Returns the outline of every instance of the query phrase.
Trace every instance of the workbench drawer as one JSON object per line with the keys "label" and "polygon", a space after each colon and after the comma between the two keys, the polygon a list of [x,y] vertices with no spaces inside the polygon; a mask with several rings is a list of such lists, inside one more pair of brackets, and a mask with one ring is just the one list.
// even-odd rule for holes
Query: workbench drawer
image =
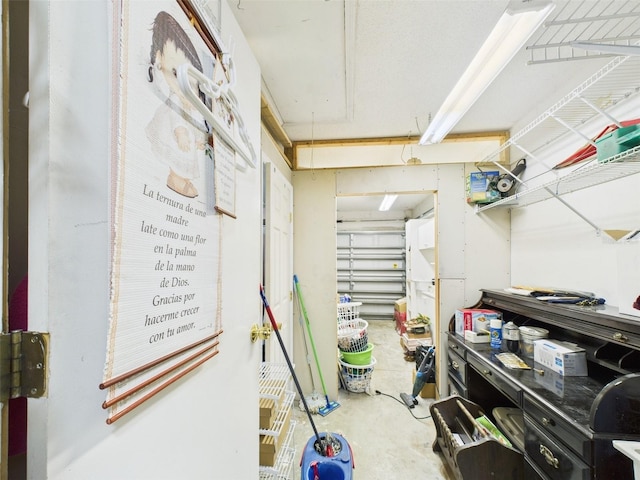
{"label": "workbench drawer", "polygon": [[460,339],[461,338],[456,336],[451,334],[448,338],[448,349],[454,352],[461,357],[465,359],[466,353],[466,348]]}
{"label": "workbench drawer", "polygon": [[483,360],[477,358],[472,355],[468,355],[467,360],[468,364],[490,383],[507,396],[517,406],[521,406],[521,389],[518,387],[496,368],[489,363]]}
{"label": "workbench drawer", "polygon": [[525,394],[524,397],[523,409],[539,426],[546,434],[556,438],[562,443],[566,445],[588,464],[592,464],[592,452],[590,439],[577,429],[571,426],[569,422],[537,401],[531,395]]}
{"label": "workbench drawer", "polygon": [[540,427],[525,413],[525,450],[527,455],[546,476],[551,480],[587,480],[591,479],[591,471],[590,467],[568,449],[550,436],[546,435]]}
{"label": "workbench drawer", "polygon": [[449,374],[458,380],[461,384],[466,385],[467,379],[467,362],[459,355],[453,350],[449,347],[448,354],[448,370]]}
{"label": "workbench drawer", "polygon": [[466,399],[468,399],[468,391],[466,386],[460,383],[458,379],[451,374],[448,374],[448,394],[449,396],[453,395],[457,395]]}

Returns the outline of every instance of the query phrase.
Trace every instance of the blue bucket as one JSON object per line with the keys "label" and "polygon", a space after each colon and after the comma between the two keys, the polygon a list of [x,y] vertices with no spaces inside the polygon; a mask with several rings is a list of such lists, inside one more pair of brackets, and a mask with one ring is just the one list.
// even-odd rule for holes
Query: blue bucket
{"label": "blue bucket", "polygon": [[[334,456],[329,457],[321,454],[315,449],[316,437],[311,437],[307,443],[303,452],[301,463],[301,480],[353,480],[353,470],[355,467],[350,446],[344,437],[334,433],[330,433],[333,440],[331,443],[335,452]],[[319,433],[321,440],[325,440],[327,433]]]}

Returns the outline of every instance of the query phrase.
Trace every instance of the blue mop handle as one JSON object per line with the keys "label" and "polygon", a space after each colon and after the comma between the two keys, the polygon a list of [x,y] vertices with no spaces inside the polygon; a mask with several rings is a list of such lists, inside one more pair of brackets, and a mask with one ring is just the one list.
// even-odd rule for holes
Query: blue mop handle
{"label": "blue mop handle", "polygon": [[282,339],[276,322],[266,297],[262,284],[260,284],[260,295],[264,306],[271,323],[273,331],[274,331],[293,379],[297,390],[303,404],[317,441],[318,445],[322,445],[321,438],[312,417],[300,385]]}

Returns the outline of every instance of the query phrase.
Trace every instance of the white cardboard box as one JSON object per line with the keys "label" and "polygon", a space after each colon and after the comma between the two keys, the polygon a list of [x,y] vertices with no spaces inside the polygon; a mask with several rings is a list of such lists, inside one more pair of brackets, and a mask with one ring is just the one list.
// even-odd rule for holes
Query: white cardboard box
{"label": "white cardboard box", "polygon": [[457,335],[464,337],[467,330],[478,332],[489,331],[490,320],[500,318],[499,313],[496,311],[488,309],[458,309],[455,313],[455,331]]}
{"label": "white cardboard box", "polygon": [[548,339],[534,340],[534,361],[564,376],[587,376],[586,353],[584,349],[574,344]]}

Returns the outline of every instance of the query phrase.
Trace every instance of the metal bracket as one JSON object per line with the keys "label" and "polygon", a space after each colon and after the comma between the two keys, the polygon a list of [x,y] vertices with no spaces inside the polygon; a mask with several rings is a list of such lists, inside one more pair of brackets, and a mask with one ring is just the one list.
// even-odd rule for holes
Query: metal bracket
{"label": "metal bracket", "polygon": [[0,401],[5,401],[11,398],[25,397],[36,398],[42,397],[46,394],[49,333],[23,331],[19,330],[0,334]]}

